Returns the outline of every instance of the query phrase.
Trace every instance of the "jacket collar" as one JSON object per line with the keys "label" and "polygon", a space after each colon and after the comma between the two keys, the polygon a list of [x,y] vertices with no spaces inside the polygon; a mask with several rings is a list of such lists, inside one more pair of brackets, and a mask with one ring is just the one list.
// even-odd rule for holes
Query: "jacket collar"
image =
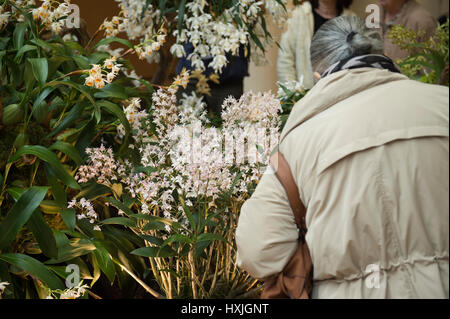
{"label": "jacket collar", "polygon": [[309,91],[305,97],[295,104],[280,137],[280,143],[294,129],[311,118],[338,103],[361,92],[382,84],[402,80],[408,80],[408,77],[401,74],[395,73],[389,71],[370,68],[358,68],[360,69],[345,70],[332,74],[318,81],[316,85]]}

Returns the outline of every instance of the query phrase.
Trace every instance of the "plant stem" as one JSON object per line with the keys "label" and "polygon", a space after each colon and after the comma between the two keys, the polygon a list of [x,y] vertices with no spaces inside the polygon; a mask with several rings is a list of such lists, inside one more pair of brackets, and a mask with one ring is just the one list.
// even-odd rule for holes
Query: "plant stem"
{"label": "plant stem", "polygon": [[72,75],[77,75],[82,74],[88,71],[86,70],[77,70],[72,72],[71,72],[67,74],[61,76],[53,80],[53,81],[57,81],[66,77],[68,77]]}
{"label": "plant stem", "polygon": [[147,285],[132,272],[123,265],[117,262],[116,262],[118,265],[134,279],[148,292],[156,298],[159,299],[165,299],[163,296],[151,288]]}
{"label": "plant stem", "polygon": [[101,26],[100,26],[97,31],[96,31],[92,37],[91,37],[86,45],[85,49],[86,51],[89,47],[91,43],[101,30]]}
{"label": "plant stem", "polygon": [[192,287],[193,299],[197,299],[197,291],[195,283],[195,276],[196,278],[195,271],[195,267],[193,255],[193,251],[191,250],[188,255],[189,262],[190,266],[191,274],[191,283]]}

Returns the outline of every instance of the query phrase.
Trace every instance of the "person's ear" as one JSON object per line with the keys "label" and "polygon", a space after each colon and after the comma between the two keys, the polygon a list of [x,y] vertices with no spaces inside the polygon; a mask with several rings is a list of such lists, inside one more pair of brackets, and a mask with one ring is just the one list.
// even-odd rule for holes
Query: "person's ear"
{"label": "person's ear", "polygon": [[316,80],[320,80],[321,79],[321,75],[317,72],[314,72],[313,74],[316,79]]}

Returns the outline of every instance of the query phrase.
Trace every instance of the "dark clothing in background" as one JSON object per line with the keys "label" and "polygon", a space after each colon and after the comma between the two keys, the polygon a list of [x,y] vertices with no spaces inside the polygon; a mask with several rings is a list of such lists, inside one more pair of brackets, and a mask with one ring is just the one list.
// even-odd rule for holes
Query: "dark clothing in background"
{"label": "dark clothing in background", "polygon": [[[243,79],[235,79],[237,80],[229,81],[222,83],[218,84],[210,82],[209,84],[211,91],[211,95],[203,95],[203,101],[207,104],[208,110],[216,115],[220,115],[222,111],[222,105],[224,100],[230,96],[232,96],[238,100],[243,94]],[[189,95],[196,90],[196,80],[189,83],[186,89],[180,88],[177,93],[177,97],[178,101],[182,96],[184,92]]]}
{"label": "dark clothing in background", "polygon": [[314,22],[314,33],[316,33],[321,26],[325,23],[330,20],[323,17],[316,12],[316,10],[313,10]]}
{"label": "dark clothing in background", "polygon": [[[221,114],[221,107],[224,99],[231,95],[236,98],[239,99],[243,93],[243,81],[244,77],[249,76],[248,69],[249,65],[249,61],[245,54],[244,50],[241,46],[238,56],[226,55],[229,62],[222,70],[222,72],[219,76],[220,84],[209,82],[211,90],[211,96],[205,95],[204,100],[208,107],[209,111],[213,112],[217,115]],[[185,68],[189,71],[193,71],[194,69],[187,57],[193,52],[194,48],[191,43],[186,43],[184,47],[186,53],[185,57],[181,58],[176,69],[177,74],[181,73],[182,69]],[[202,73],[207,77],[215,72],[213,69],[207,66],[213,61],[213,57],[202,59],[207,69]],[[196,89],[196,80],[190,82],[187,88],[179,91],[179,96],[181,96],[183,92],[189,94]]]}

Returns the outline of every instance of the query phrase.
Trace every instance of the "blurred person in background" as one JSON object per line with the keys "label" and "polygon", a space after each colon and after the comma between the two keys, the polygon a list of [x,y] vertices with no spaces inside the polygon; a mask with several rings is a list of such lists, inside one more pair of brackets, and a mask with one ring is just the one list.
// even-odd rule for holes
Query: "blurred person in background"
{"label": "blurred person in background", "polygon": [[300,0],[287,23],[287,29],[281,38],[277,64],[278,79],[281,83],[285,83],[293,81],[302,82],[305,88],[310,89],[314,83],[313,71],[311,66],[310,57],[310,47],[311,41],[316,31],[327,21],[338,16],[351,16],[356,14],[348,9],[353,1],[351,0],[309,0],[311,1]]}
{"label": "blurred person in background", "polygon": [[414,0],[380,0],[381,9],[381,32],[384,42],[385,54],[395,61],[408,57],[408,52],[401,49],[389,39],[389,32],[394,25],[399,25],[417,32],[422,29],[425,32],[420,40],[425,41],[435,34],[437,26],[437,21],[427,10]]}

